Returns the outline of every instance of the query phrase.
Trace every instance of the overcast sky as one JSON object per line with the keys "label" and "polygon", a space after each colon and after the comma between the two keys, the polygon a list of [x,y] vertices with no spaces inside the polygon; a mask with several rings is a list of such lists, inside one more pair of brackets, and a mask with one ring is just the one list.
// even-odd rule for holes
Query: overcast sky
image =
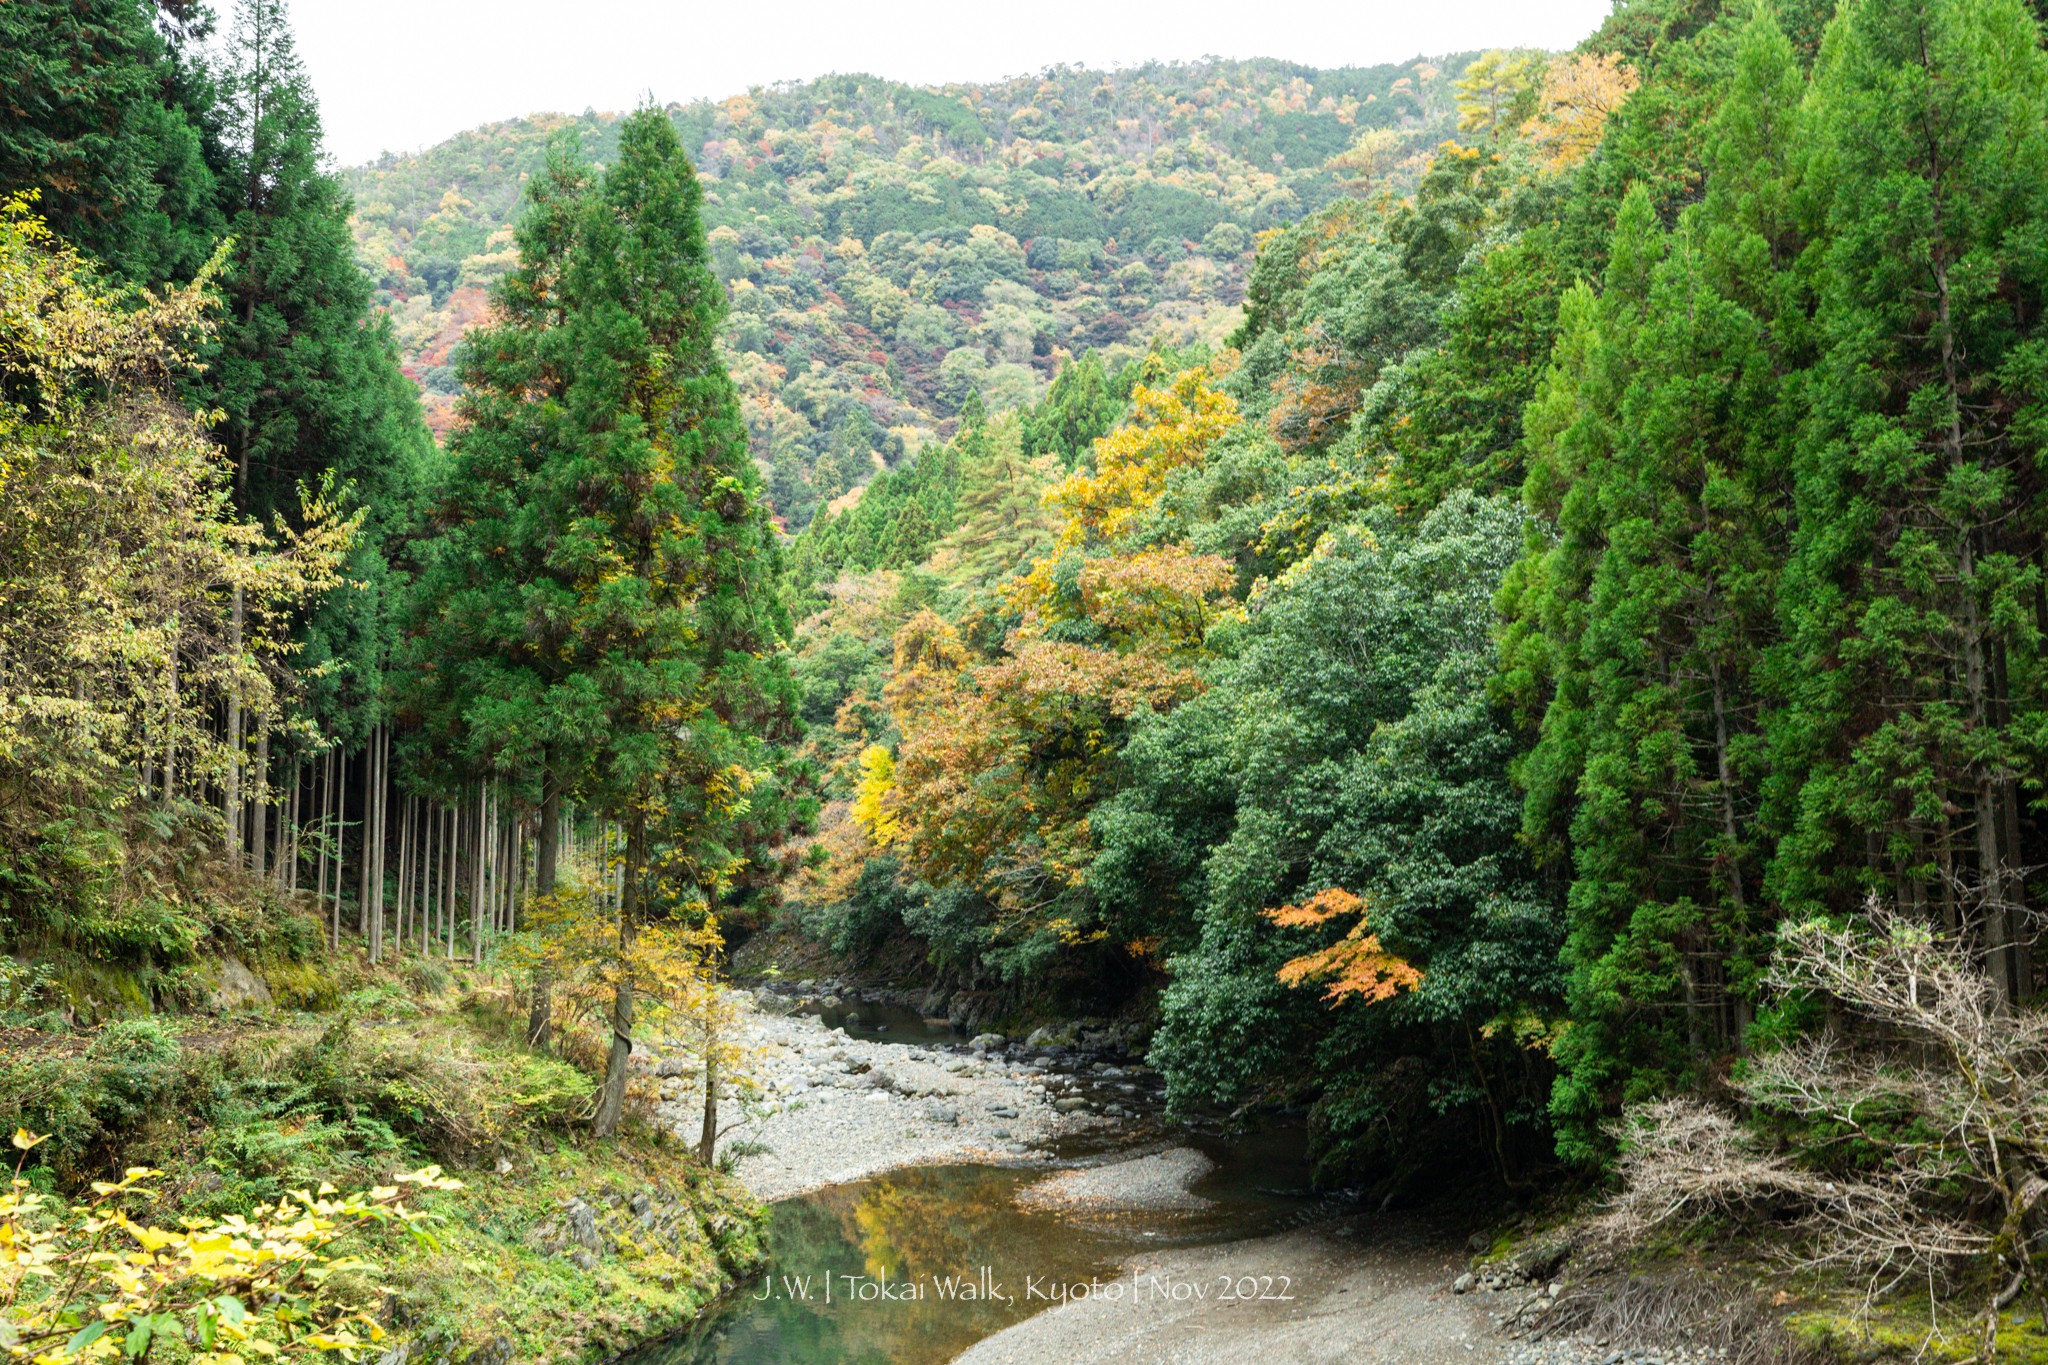
{"label": "overcast sky", "polygon": [[1024,0],[1003,4],[949,0],[492,0],[293,0],[292,15],[302,56],[321,100],[328,148],[344,165],[428,145],[483,122],[540,111],[620,110],[649,93],[661,103],[731,95],[758,84],[857,70],[913,83],[996,79],[1063,63],[1102,66],[1209,55],[1278,57],[1318,66],[1363,65],[1493,46],[1569,47],[1590,32],[1611,9],[1610,0],[1178,0]]}

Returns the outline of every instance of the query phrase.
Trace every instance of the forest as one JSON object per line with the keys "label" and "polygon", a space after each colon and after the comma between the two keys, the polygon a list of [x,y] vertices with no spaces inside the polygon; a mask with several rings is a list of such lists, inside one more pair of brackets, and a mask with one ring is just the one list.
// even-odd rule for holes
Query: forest
{"label": "forest", "polygon": [[[970,391],[994,411],[1035,401],[1065,360],[1096,351],[1116,363],[1159,337],[1219,341],[1233,324],[1254,237],[1359,186],[1405,187],[1456,123],[1449,83],[1469,57],[1333,72],[1268,61],[1094,71],[1067,68],[993,85],[919,89],[859,76],[826,78],[668,110],[702,179],[713,268],[732,296],[723,347],[782,525],[795,532],[822,506],[950,429]],[[554,138],[571,137],[588,160],[607,160],[619,134],[615,116],[538,116],[480,128],[425,151],[346,170],[357,253],[438,429],[460,388],[451,351],[510,263],[521,192]]]}
{"label": "forest", "polygon": [[[853,75],[617,114],[537,115],[339,172],[279,0],[245,0],[229,24],[186,0],[16,0],[1,11],[0,311],[0,1051],[33,1066],[0,1107],[43,1196],[147,1160],[179,1170],[180,1137],[149,1123],[182,1060],[149,1018],[220,1009],[226,960],[349,1020],[303,1046],[311,1090],[268,1109],[261,1057],[178,1074],[195,1131],[267,1133],[206,1149],[238,1199],[396,1159],[483,1160],[465,1104],[512,1132],[586,1133],[717,1202],[721,1083],[740,1084],[735,956],[747,943],[802,944],[846,972],[971,999],[988,1023],[1114,1018],[1142,1043],[1176,1122],[1304,1112],[1319,1180],[1392,1202],[1475,1185],[1509,1203],[1567,1186],[1639,1224],[1789,1229],[1821,1264],[1990,1302],[1985,1342],[2024,1289],[2048,1313],[2048,1037],[2038,941],[2048,880],[2048,48],[2025,0],[1628,0],[1571,52],[1494,50],[1359,70],[1217,60],[924,89]],[[639,1064],[654,1030],[693,1038],[703,1131],[671,1158]],[[483,1059],[460,1075],[379,1041],[377,1018],[469,981],[429,1024]],[[722,1211],[678,1286],[730,1284],[758,1252]],[[411,1195],[319,1215],[409,1225]],[[321,1322],[372,1327],[361,1304],[304,1290]],[[631,1333],[581,1323],[568,1354],[597,1359]]]}

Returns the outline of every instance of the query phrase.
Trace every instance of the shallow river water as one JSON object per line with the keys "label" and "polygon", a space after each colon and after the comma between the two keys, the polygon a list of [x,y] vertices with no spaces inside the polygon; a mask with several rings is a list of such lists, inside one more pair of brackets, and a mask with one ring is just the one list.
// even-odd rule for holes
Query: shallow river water
{"label": "shallow river water", "polygon": [[1230,1143],[1195,1141],[1219,1164],[1192,1189],[1212,1202],[1200,1212],[1076,1216],[1024,1210],[1013,1201],[1016,1190],[1046,1176],[1045,1169],[966,1165],[909,1168],[784,1201],[771,1208],[769,1274],[727,1298],[687,1333],[630,1353],[623,1365],[822,1365],[826,1362],[874,1362],[878,1365],[937,1365],[1004,1327],[1056,1305],[1071,1286],[1113,1279],[1122,1259],[1148,1248],[1226,1241],[1278,1231],[1330,1212],[1331,1205],[1308,1194],[1301,1131],[1285,1129]]}

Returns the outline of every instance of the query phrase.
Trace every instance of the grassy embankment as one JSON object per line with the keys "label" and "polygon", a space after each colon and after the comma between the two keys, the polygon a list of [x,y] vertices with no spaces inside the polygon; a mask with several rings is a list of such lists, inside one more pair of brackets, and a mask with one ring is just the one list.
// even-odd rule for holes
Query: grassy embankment
{"label": "grassy embankment", "polygon": [[[718,1294],[761,1266],[761,1211],[732,1179],[704,1169],[673,1140],[641,1124],[604,1143],[586,1133],[594,1080],[577,1062],[528,1050],[519,1038],[516,997],[504,975],[411,957],[373,969],[350,947],[328,952],[316,922],[262,894],[131,906],[97,924],[78,920],[15,937],[0,967],[0,1124],[51,1134],[28,1178],[61,1194],[137,1163],[164,1171],[156,1218],[236,1212],[312,1182],[356,1189],[433,1161],[466,1183],[461,1192],[431,1196],[432,1244],[390,1229],[356,1250],[378,1264],[392,1330],[413,1360],[592,1361],[684,1325]],[[573,1034],[563,1050],[573,1059],[585,1050]]]}

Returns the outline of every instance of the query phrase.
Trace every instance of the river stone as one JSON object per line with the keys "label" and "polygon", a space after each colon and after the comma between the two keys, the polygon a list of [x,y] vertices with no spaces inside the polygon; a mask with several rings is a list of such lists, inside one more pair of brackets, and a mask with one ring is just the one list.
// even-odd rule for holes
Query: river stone
{"label": "river stone", "polygon": [[999,1033],[989,1032],[977,1035],[971,1040],[969,1046],[976,1051],[998,1050],[1004,1047],[1007,1041],[1004,1035]]}
{"label": "river stone", "polygon": [[1473,1273],[1467,1272],[1459,1276],[1454,1282],[1452,1288],[1454,1293],[1462,1295],[1471,1291],[1476,1286],[1477,1280]]}
{"label": "river stone", "polygon": [[928,1119],[934,1122],[947,1125],[957,1125],[959,1117],[957,1109],[948,1104],[932,1104],[926,1108],[925,1114]]}
{"label": "river stone", "polygon": [[1088,1103],[1084,1098],[1069,1096],[1054,1101],[1053,1108],[1060,1113],[1072,1113],[1086,1109]]}

